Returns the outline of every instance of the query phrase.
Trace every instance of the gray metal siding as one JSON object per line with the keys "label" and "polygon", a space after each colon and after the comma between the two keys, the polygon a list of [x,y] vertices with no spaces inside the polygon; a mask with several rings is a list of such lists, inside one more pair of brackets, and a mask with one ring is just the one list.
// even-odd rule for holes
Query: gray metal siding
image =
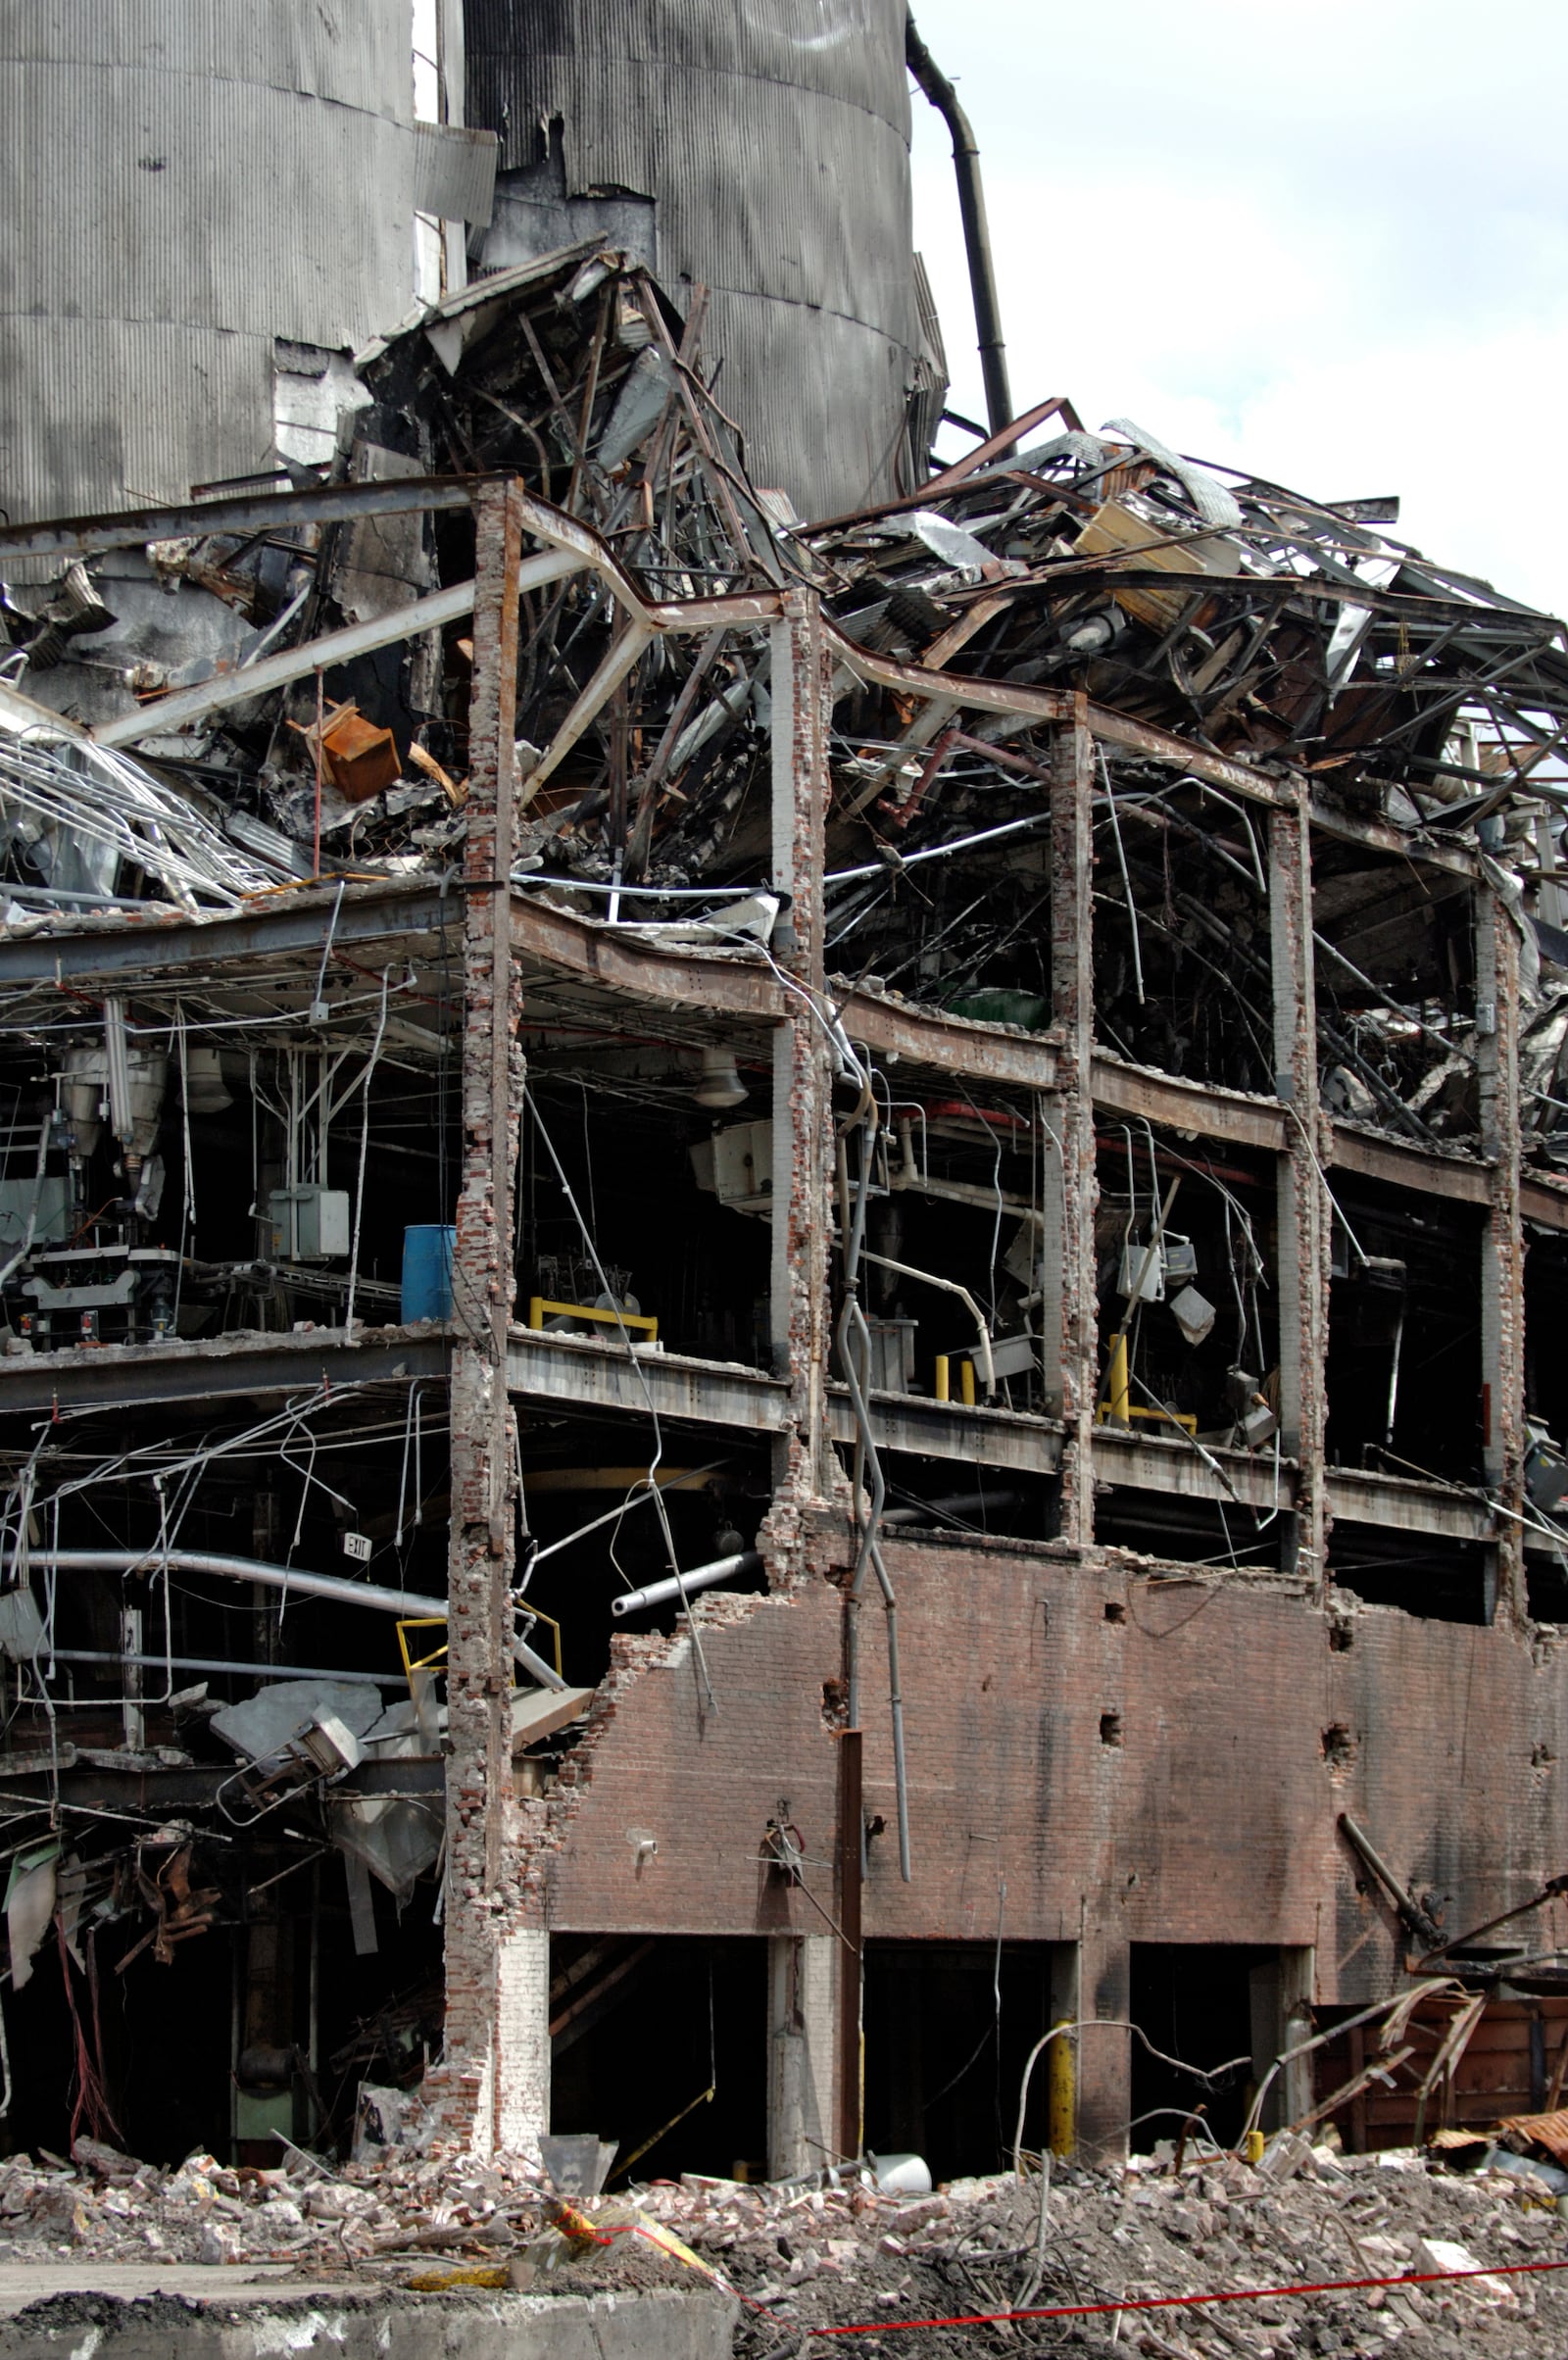
{"label": "gray metal siding", "polygon": [[830,510],[891,486],[889,471],[919,339],[913,297],[903,0],[467,0],[467,119],[501,134],[503,169],[530,164],[541,151],[543,125],[561,117],[568,194],[621,187],[656,200],[661,275],[674,288],[683,273],[716,290],[707,350],[725,359],[720,398],[747,429],[755,472],[809,509]]}
{"label": "gray metal siding", "polygon": [[411,8],[375,0],[321,0],[321,5],[304,5],[301,0],[0,0],[0,57],[16,62],[116,67],[292,91],[408,121],[412,118]]}
{"label": "gray metal siding", "polygon": [[14,518],[116,506],[143,492],[181,497],[190,482],[264,465],[271,443],[271,337],[351,349],[400,320],[412,301],[412,67],[409,0],[359,0],[358,6],[288,0],[244,7],[227,0],[73,0],[48,7],[0,4],[0,118],[8,124],[12,185],[36,192],[25,238],[8,240],[0,264],[0,501]]}

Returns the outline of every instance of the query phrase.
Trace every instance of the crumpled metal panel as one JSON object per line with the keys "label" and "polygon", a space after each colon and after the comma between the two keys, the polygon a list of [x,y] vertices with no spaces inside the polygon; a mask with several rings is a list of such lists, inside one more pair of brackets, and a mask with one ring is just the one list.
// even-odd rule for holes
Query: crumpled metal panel
{"label": "crumpled metal panel", "polygon": [[[673,287],[684,273],[715,290],[705,349],[725,362],[718,397],[747,430],[756,478],[787,489],[801,509],[824,514],[893,488],[892,466],[919,346],[911,253],[903,0],[693,0],[677,9],[658,0],[468,0],[466,119],[501,132],[503,170],[529,165],[542,153],[544,125],[561,117],[568,197],[597,189],[630,191],[656,200],[661,275]],[[843,448],[851,417],[857,448]]]}
{"label": "crumpled metal panel", "polygon": [[1543,2147],[1560,2163],[1568,2165],[1568,2109],[1559,2109],[1548,2113],[1520,2115],[1502,2119],[1499,2127],[1503,2132],[1520,2136]]}

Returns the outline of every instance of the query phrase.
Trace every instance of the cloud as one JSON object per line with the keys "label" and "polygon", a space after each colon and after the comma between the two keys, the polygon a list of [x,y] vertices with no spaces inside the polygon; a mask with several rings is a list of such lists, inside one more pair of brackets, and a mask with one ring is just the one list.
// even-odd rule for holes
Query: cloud
{"label": "cloud", "polygon": [[[1237,0],[1145,0],[1076,20],[1006,0],[919,0],[920,30],[959,89],[980,140],[1016,407],[1065,391],[1092,424],[1121,414],[1199,454],[1328,498],[1400,492],[1403,535],[1512,595],[1559,612],[1568,602],[1568,502],[1547,440],[1568,355],[1568,173],[1554,118],[1568,61],[1568,11],[1532,0],[1496,0],[1484,19],[1446,0],[1325,0],[1292,13]],[[937,290],[959,410],[980,415],[969,293],[946,133],[914,94],[914,225]]]}

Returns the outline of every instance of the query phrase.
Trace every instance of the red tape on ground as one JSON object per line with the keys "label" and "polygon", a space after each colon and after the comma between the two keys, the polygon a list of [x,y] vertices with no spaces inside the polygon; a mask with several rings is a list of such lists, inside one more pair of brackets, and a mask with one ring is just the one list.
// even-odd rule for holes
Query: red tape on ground
{"label": "red tape on ground", "polygon": [[[745,2306],[813,2337],[823,2338],[1194,2307],[1270,2299],[1296,2299],[1343,2291],[1367,2291],[1568,2271],[1567,2257],[1557,2260],[1479,2265],[1473,2270],[1409,2272],[1397,2276],[1228,2289],[1149,2297],[1112,2299],[1095,2303],[1015,2308],[996,2312],[916,2319],[886,2318],[870,2322],[810,2327],[734,2289]],[[594,2241],[607,2244],[619,2235],[646,2235],[638,2225],[626,2224],[600,2231],[583,2222],[583,2230]]]}
{"label": "red tape on ground", "polygon": [[900,2319],[809,2328],[810,2336],[842,2336],[922,2329],[962,2327],[1016,2321],[1041,2320],[1272,2299],[1291,2299],[1341,2291],[1390,2288],[1568,2270],[1568,2259],[1554,2261],[1503,2264],[1465,2271],[1407,2273],[1400,2276],[1235,2289],[1002,2311],[995,2313],[913,2320]]}

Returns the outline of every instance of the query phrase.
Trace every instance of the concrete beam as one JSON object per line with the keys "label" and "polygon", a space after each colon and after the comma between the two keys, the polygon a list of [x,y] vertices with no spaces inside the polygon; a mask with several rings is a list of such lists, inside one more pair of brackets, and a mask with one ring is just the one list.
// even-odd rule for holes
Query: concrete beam
{"label": "concrete beam", "polygon": [[238,1400],[300,1392],[327,1382],[334,1389],[417,1380],[445,1382],[452,1347],[445,1332],[422,1324],[416,1328],[382,1329],[351,1342],[340,1329],[294,1335],[236,1334],[199,1342],[87,1348],[0,1357],[0,1416],[171,1403],[200,1400]]}
{"label": "concrete beam", "polygon": [[[1059,1423],[1018,1412],[942,1403],[916,1397],[875,1393],[869,1398],[873,1432],[879,1450],[907,1452],[962,1463],[1035,1474],[1054,1474],[1061,1461],[1062,1432]],[[854,1426],[846,1392],[835,1386],[829,1407],[829,1429],[835,1442],[852,1443]]]}
{"label": "concrete beam", "polygon": [[1014,1029],[974,1022],[936,1008],[920,1008],[829,981],[850,1039],[883,1057],[991,1082],[1049,1092],[1058,1088],[1058,1047],[1053,1035],[1025,1036]]}
{"label": "concrete beam", "polygon": [[591,1339],[514,1327],[509,1340],[507,1370],[508,1389],[514,1398],[648,1415],[654,1409],[662,1417],[762,1433],[781,1433],[788,1424],[788,1384],[764,1371],[677,1354],[628,1351]]}
{"label": "concrete beam", "polygon": [[54,985],[68,977],[74,988],[87,989],[95,979],[126,975],[178,977],[195,969],[205,974],[226,966],[321,949],[329,931],[335,948],[436,933],[462,925],[464,901],[420,881],[403,885],[358,885],[311,887],[259,910],[196,921],[172,913],[169,921],[140,918],[114,926],[69,928],[0,942],[0,991],[34,982]]}
{"label": "concrete beam", "polygon": [[697,951],[657,951],[633,935],[548,905],[532,893],[517,890],[511,898],[514,954],[521,960],[555,968],[621,997],[770,1022],[782,1021],[788,997],[760,960],[755,964]]}
{"label": "concrete beam", "polygon": [[1331,1471],[1326,1478],[1328,1509],[1332,1520],[1381,1526],[1460,1541],[1491,1543],[1497,1539],[1497,1519],[1477,1496],[1389,1474],[1343,1468]]}
{"label": "concrete beam", "polygon": [[1297,1469],[1288,1461],[1280,1465],[1277,1494],[1273,1457],[1203,1446],[1210,1458],[1223,1468],[1229,1487],[1189,1442],[1153,1433],[1128,1433],[1108,1425],[1100,1425],[1094,1434],[1094,1471],[1096,1483],[1225,1503],[1235,1500],[1267,1513],[1277,1505],[1288,1510],[1295,1506],[1298,1485]]}

